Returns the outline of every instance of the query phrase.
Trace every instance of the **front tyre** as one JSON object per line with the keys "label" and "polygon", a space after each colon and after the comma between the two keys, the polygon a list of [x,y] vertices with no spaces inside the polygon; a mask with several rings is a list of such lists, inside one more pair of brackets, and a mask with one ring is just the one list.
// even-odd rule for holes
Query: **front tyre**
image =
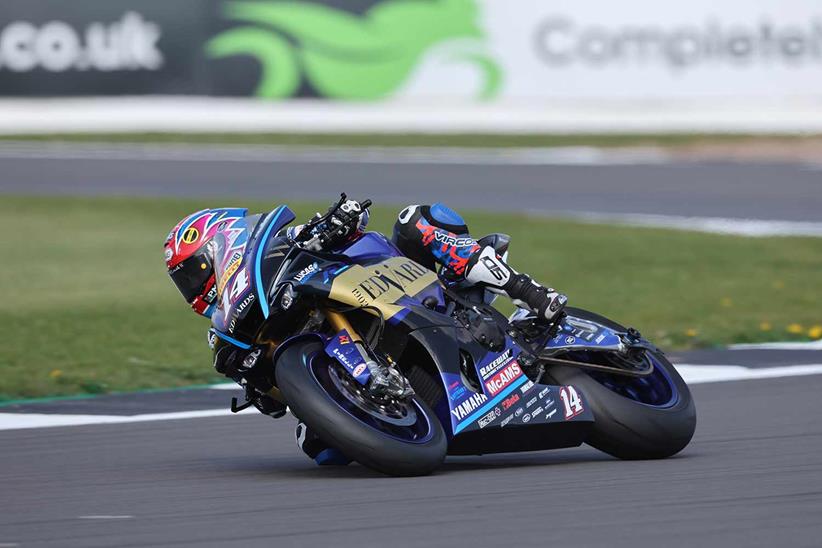
{"label": "front tyre", "polygon": [[275,369],[278,386],[294,414],[327,443],[363,465],[385,474],[395,476],[415,476],[429,474],[443,463],[447,449],[447,440],[441,425],[429,407],[417,397],[389,405],[372,403],[337,363],[324,355],[322,343],[314,341],[297,343],[283,352],[278,358]]}
{"label": "front tyre", "polygon": [[[588,372],[573,367],[557,366],[549,368],[548,375],[559,385],[571,385],[582,391],[594,413],[595,421],[591,435],[586,441],[590,445],[613,456],[624,459],[653,459],[670,457],[686,447],[694,434],[696,423],[696,411],[689,388],[670,362],[660,353],[646,351],[648,359],[653,361],[655,370],[647,379],[634,379],[612,375]],[[592,321],[616,330],[625,331],[624,327],[596,314],[578,309],[568,309],[569,315]]]}

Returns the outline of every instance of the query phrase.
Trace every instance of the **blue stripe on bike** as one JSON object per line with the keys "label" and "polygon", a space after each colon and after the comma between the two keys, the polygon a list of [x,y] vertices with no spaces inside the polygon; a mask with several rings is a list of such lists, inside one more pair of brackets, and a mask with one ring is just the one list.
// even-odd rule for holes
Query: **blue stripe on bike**
{"label": "blue stripe on bike", "polygon": [[247,349],[251,348],[251,345],[241,342],[213,328],[215,335],[224,340],[242,349]]}
{"label": "blue stripe on bike", "polygon": [[457,434],[475,421],[481,416],[488,411],[517,388],[528,380],[527,376],[523,374],[521,377],[495,397],[465,419],[455,428],[454,433]]}
{"label": "blue stripe on bike", "polygon": [[281,205],[272,215],[273,217],[267,224],[266,229],[257,245],[255,261],[255,279],[258,298],[263,314],[264,318],[268,318],[270,311],[267,297],[264,293],[261,276],[261,261],[265,245],[272,229],[276,224],[277,220],[286,207]]}
{"label": "blue stripe on bike", "polygon": [[404,308],[389,319],[388,323],[392,325],[396,325],[402,322],[405,317],[410,313],[410,309]]}

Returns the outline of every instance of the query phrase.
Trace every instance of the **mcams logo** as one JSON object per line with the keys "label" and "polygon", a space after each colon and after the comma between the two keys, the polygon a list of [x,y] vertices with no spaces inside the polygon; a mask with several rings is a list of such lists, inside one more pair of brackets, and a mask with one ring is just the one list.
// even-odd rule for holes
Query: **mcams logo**
{"label": "mcams logo", "polygon": [[[318,96],[337,99],[372,100],[389,97],[401,89],[429,51],[447,41],[470,42],[482,46],[485,36],[478,23],[479,11],[475,0],[375,0],[368,10],[360,14],[330,7],[321,2],[268,0],[257,1],[239,0],[225,3],[225,14],[238,25],[215,36],[205,47],[209,56],[218,59],[249,55],[260,63],[261,76],[255,91],[258,96],[270,98],[287,98],[304,91],[303,84]],[[503,72],[495,61],[483,52],[477,50],[452,55],[450,62],[471,64],[479,69],[483,80],[475,94],[482,99],[494,98],[500,87]]]}
{"label": "mcams logo", "polygon": [[164,59],[157,45],[162,33],[157,24],[145,20],[137,12],[126,12],[120,20],[112,23],[92,22],[83,29],[77,29],[62,21],[51,21],[39,26],[26,21],[15,21],[0,29],[0,69],[16,72],[26,72],[38,69],[53,72],[97,70],[106,72],[113,71],[159,70],[163,65]]}
{"label": "mcams logo", "polygon": [[579,65],[597,67],[660,64],[679,70],[710,64],[728,64],[743,66],[759,63],[781,64],[791,66],[809,62],[822,63],[822,18],[808,21],[802,25],[779,24],[766,18],[755,24],[738,24],[713,20],[700,25],[636,25],[610,26],[578,23],[563,15],[545,19],[538,25],[535,35],[535,47],[540,58],[548,64],[555,66]]}

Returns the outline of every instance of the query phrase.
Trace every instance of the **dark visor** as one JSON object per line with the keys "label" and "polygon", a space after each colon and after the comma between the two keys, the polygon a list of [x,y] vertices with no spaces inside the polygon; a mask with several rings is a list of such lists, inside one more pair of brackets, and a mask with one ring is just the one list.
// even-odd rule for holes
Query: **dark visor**
{"label": "dark visor", "polygon": [[213,273],[213,266],[210,258],[204,251],[186,259],[169,272],[170,277],[178,289],[189,303],[196,297],[201,294],[207,282]]}

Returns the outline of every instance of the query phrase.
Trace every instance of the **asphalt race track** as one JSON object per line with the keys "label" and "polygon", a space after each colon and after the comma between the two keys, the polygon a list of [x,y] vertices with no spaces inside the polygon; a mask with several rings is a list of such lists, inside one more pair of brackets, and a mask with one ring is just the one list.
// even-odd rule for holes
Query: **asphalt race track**
{"label": "asphalt race track", "polygon": [[[814,375],[692,385],[699,416],[695,439],[679,456],[663,461],[619,461],[588,447],[549,452],[448,458],[441,470],[431,477],[408,479],[385,478],[355,464],[347,467],[317,467],[300,453],[293,440],[294,419],[273,420],[256,414],[135,423],[0,430],[0,546],[83,547],[124,546],[414,546],[652,546],[819,546],[822,533],[822,430],[819,407],[822,376]],[[202,409],[227,404],[231,390],[193,390],[1,407],[2,414],[96,413],[132,415],[141,412]],[[801,352],[798,362],[820,364],[819,353]],[[770,361],[766,354],[751,360],[765,367]]]}
{"label": "asphalt race track", "polygon": [[[293,440],[294,418],[275,421],[256,414],[39,428],[3,429],[16,421],[64,416],[134,416],[227,408],[232,390],[174,391],[0,407],[0,547],[122,547],[175,546],[220,547],[292,546],[501,547],[673,546],[822,547],[822,350],[780,351],[712,351],[671,356],[678,364],[736,364],[767,373],[769,378],[693,384],[699,421],[694,441],[677,457],[661,461],[619,461],[588,447],[549,452],[449,458],[434,476],[409,479],[385,478],[358,465],[319,468],[300,453]],[[441,199],[465,207],[488,207],[487,196],[504,181],[510,210],[526,207],[548,213],[584,212],[712,216],[822,222],[822,172],[812,165],[704,163],[583,165],[472,165],[414,162],[393,165],[377,162],[248,161],[179,159],[42,158],[0,153],[0,193],[231,196],[326,200],[340,189],[387,204]]]}
{"label": "asphalt race track", "polygon": [[178,145],[158,147],[119,146],[101,150],[82,145],[27,145],[23,147],[0,143],[0,193],[205,197],[251,197],[263,199],[331,201],[342,190],[356,197],[386,204],[430,203],[439,200],[460,208],[496,209],[568,215],[590,212],[605,214],[642,214],[821,222],[822,218],[822,164],[661,161],[654,156],[629,157],[568,152],[537,156],[496,156],[491,152],[463,152],[456,155],[387,151],[375,153],[338,150],[287,153],[276,147],[195,149]]}

